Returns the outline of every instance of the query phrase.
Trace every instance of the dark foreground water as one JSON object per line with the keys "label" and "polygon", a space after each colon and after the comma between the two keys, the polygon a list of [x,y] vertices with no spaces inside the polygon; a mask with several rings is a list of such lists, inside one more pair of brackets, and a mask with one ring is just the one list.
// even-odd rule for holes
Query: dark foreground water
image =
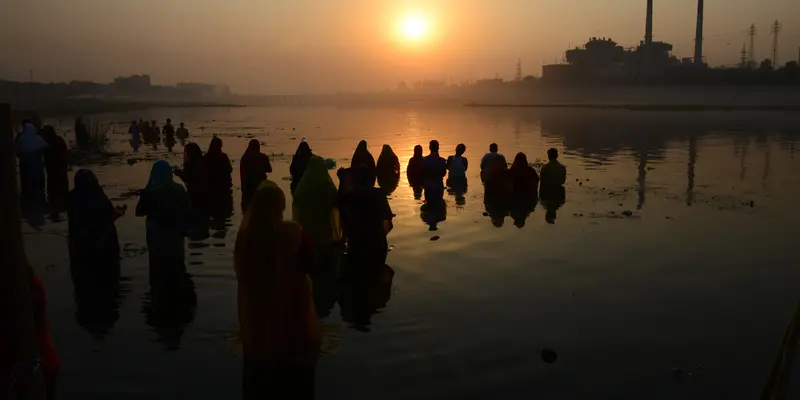
{"label": "dark foreground water", "polygon": [[[220,135],[236,164],[251,136],[263,140],[276,170],[272,177],[288,192],[288,165],[299,140],[306,137],[316,153],[346,163],[359,139],[366,139],[376,159],[383,143],[392,145],[405,167],[414,145],[438,138],[446,157],[463,141],[471,162],[469,189],[462,200],[448,194],[446,215],[425,215],[403,176],[389,203],[397,215],[388,263],[396,272],[389,296],[342,297],[323,322],[337,348],[317,368],[317,392],[320,399],[437,399],[444,398],[563,399],[590,398],[664,399],[755,398],[764,384],[800,290],[800,271],[796,263],[800,192],[800,156],[794,157],[800,134],[799,117],[772,113],[653,113],[553,110],[409,108],[262,108],[154,110],[140,117],[187,122],[195,140],[205,149],[212,133]],[[63,363],[59,394],[67,399],[237,398],[240,394],[241,361],[230,335],[238,330],[232,250],[241,215],[238,209],[229,221],[216,221],[210,238],[187,243],[187,262],[196,287],[197,304],[189,301],[160,310],[149,304],[144,222],[130,212],[117,223],[125,253],[118,295],[77,307],[69,275],[65,221],[24,228],[29,256],[47,286],[51,329]],[[569,172],[565,204],[557,211],[554,225],[546,222],[546,210],[539,204],[530,214],[486,215],[477,167],[490,142],[497,142],[509,161],[521,150],[533,161],[551,147],[560,148]],[[126,156],[107,165],[93,166],[114,202],[134,207],[137,199],[124,193],[145,186],[150,162],[128,165]],[[357,330],[346,322],[354,309],[368,312]],[[542,362],[541,349],[555,349],[559,358],[553,365]],[[141,115],[107,115],[109,121],[128,121]],[[123,149],[127,137],[113,135],[113,147]],[[180,154],[168,159],[180,164]]]}

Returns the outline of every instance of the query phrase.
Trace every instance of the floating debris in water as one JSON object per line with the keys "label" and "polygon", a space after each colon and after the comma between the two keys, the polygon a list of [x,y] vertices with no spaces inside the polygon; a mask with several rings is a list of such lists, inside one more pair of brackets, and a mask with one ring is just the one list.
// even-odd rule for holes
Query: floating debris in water
{"label": "floating debris in water", "polygon": [[542,358],[545,363],[550,364],[554,363],[557,359],[558,358],[557,354],[554,350],[546,348],[542,350],[541,355]]}
{"label": "floating debris in water", "polygon": [[683,372],[683,371],[681,368],[673,367],[671,371],[674,377],[679,378],[682,376]]}
{"label": "floating debris in water", "polygon": [[440,236],[434,236],[430,238],[430,241],[438,241],[440,238]]}
{"label": "floating debris in water", "polygon": [[290,137],[289,140],[297,140],[297,138],[295,137]]}
{"label": "floating debris in water", "polygon": [[623,211],[622,215],[625,215],[623,216],[629,217],[633,215],[633,212],[632,211],[626,210],[627,211]]}
{"label": "floating debris in water", "polygon": [[674,218],[675,217],[667,216],[664,218],[668,220],[673,220]]}
{"label": "floating debris in water", "polygon": [[582,186],[583,184],[583,182],[579,182],[579,186]]}
{"label": "floating debris in water", "polygon": [[283,176],[285,177],[280,178],[284,181],[291,181],[291,176]]}
{"label": "floating debris in water", "polygon": [[388,248],[389,251],[392,251],[396,249],[396,246],[392,244],[393,245],[389,245]]}

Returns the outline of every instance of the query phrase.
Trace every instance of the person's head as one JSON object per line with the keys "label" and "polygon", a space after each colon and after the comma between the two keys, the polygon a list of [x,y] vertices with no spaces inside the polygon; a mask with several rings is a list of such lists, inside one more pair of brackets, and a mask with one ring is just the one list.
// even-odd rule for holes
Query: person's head
{"label": "person's head", "polygon": [[495,153],[497,153],[499,149],[498,150],[498,145],[495,143],[491,143],[489,147],[490,152]]}
{"label": "person's head", "polygon": [[57,136],[56,132],[53,126],[47,125],[40,130],[40,135],[47,141],[49,141],[56,138]]}
{"label": "person's head", "polygon": [[296,151],[295,156],[310,156],[312,153],[311,149],[307,141],[301,141]]}
{"label": "person's head", "polygon": [[339,168],[337,171],[337,176],[339,180],[339,189],[346,192],[351,190],[354,188],[355,184],[353,173],[353,170],[349,168]]}
{"label": "person's head", "polygon": [[439,150],[439,142],[436,140],[432,140],[431,142],[430,140],[429,148],[431,152],[438,152]]}
{"label": "person's head", "polygon": [[158,160],[153,165],[147,187],[147,189],[156,190],[165,187],[173,182],[173,172],[171,167],[167,161],[163,160]]}
{"label": "person's head", "polygon": [[359,188],[368,188],[374,186],[373,179],[367,167],[360,165],[352,168],[352,176],[354,185]]}
{"label": "person's head", "polygon": [[265,180],[259,186],[251,202],[249,211],[250,215],[249,226],[254,228],[261,227],[269,227],[283,220],[283,214],[286,207],[286,199],[282,190],[273,182],[269,180]]}
{"label": "person's head", "polygon": [[151,123],[154,128],[157,124],[157,121],[153,120],[152,119]]}
{"label": "person's head", "polygon": [[393,151],[390,145],[386,144],[384,144],[382,148],[382,153],[387,154],[393,154]]}
{"label": "person's head", "polygon": [[366,141],[365,140],[361,140],[357,146],[356,151],[357,152],[368,152],[368,146]]}
{"label": "person's head", "polygon": [[253,140],[250,140],[246,152],[260,152],[260,146],[261,146],[259,141],[255,139],[251,139]]}
{"label": "person's head", "polygon": [[222,152],[223,144],[222,140],[218,137],[214,136],[211,141],[209,146],[208,153],[218,153]]}
{"label": "person's head", "polygon": [[74,179],[74,189],[77,191],[87,191],[99,188],[100,187],[98,179],[95,174],[91,171],[87,169],[81,169],[76,172]]}
{"label": "person's head", "polygon": [[167,124],[170,124],[171,123],[171,119],[169,118],[167,118],[166,121]]}
{"label": "person's head", "polygon": [[414,148],[414,153],[413,157],[415,158],[419,158],[423,157],[423,147],[420,145],[416,145]]}
{"label": "person's head", "polygon": [[26,135],[36,135],[38,130],[36,128],[31,122],[24,122],[22,128],[22,133]]}
{"label": "person's head", "polygon": [[182,122],[178,125],[182,128],[186,127],[185,126],[184,122]]}
{"label": "person's head", "polygon": [[134,120],[132,122],[131,120],[131,125],[134,126],[138,123]]}
{"label": "person's head", "polygon": [[184,148],[184,165],[201,160],[203,156],[202,151],[199,145],[195,143],[188,143]]}
{"label": "person's head", "polygon": [[550,161],[554,161],[558,159],[559,155],[558,150],[554,148],[550,148],[547,152],[548,158]]}
{"label": "person's head", "polygon": [[517,168],[524,167],[528,166],[528,162],[526,154],[519,152],[516,156],[512,165],[512,168]]}
{"label": "person's head", "polygon": [[466,151],[466,147],[464,143],[457,145],[456,150],[456,156],[462,156]]}

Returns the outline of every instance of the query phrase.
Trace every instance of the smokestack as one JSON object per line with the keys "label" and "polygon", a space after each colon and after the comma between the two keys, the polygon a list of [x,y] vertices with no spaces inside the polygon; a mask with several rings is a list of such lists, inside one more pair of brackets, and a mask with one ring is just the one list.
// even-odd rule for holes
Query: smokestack
{"label": "smokestack", "polygon": [[703,38],[704,6],[704,0],[698,0],[697,21],[696,31],[695,46],[695,56],[694,61],[695,65],[703,65]]}
{"label": "smokestack", "polygon": [[653,0],[647,0],[647,10],[646,21],[645,44],[651,44],[653,39],[652,35],[653,31]]}

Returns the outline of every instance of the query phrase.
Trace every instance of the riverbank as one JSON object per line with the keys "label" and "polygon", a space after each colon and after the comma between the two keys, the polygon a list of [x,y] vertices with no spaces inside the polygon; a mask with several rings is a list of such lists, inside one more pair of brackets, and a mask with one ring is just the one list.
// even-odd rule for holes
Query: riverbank
{"label": "riverbank", "polygon": [[732,105],[734,104],[613,104],[557,103],[521,104],[487,103],[466,103],[464,107],[485,108],[563,108],[607,110],[650,111],[760,111],[793,112],[800,112],[800,105],[794,105],[766,104],[762,105],[752,104]]}
{"label": "riverbank", "polygon": [[25,116],[33,114],[46,116],[50,118],[82,116],[95,114],[116,113],[158,108],[220,108],[247,107],[243,104],[215,102],[182,102],[168,101],[164,102],[126,101],[111,101],[87,99],[65,101],[12,104],[15,114]]}

